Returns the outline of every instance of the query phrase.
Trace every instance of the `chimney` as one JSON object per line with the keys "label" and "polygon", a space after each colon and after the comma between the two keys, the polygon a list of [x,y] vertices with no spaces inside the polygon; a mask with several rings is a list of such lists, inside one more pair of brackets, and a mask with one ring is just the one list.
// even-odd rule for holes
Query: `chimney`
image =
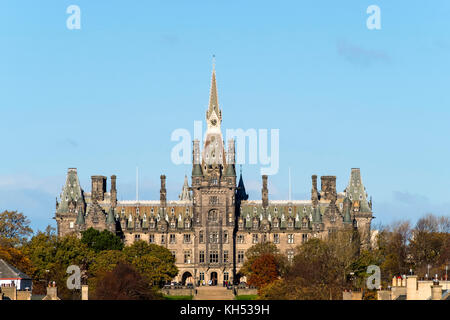
{"label": "chimney", "polygon": [[160,203],[161,207],[166,207],[166,199],[167,201],[166,194],[167,193],[166,190],[165,185],[166,181],[166,177],[165,175],[161,175],[160,177],[161,181],[160,198]]}
{"label": "chimney", "polygon": [[88,297],[88,285],[82,285],[81,290],[81,300],[89,300]]}
{"label": "chimney", "polygon": [[262,204],[263,208],[267,208],[268,206],[268,189],[267,182],[268,176],[266,175],[262,175]]}
{"label": "chimney", "polygon": [[59,300],[58,296],[57,295],[57,290],[56,283],[53,281],[47,288],[47,293],[46,300]]}
{"label": "chimney", "polygon": [[314,207],[316,207],[317,206],[319,198],[318,199],[317,181],[317,175],[312,175],[312,182],[311,199]]}
{"label": "chimney", "polygon": [[112,207],[116,207],[117,203],[117,197],[116,180],[116,175],[112,175],[111,178],[111,188],[110,192],[111,200],[111,205]]}
{"label": "chimney", "polygon": [[104,195],[106,192],[106,177],[104,176],[91,176],[92,185],[91,188],[91,194],[92,200],[103,201],[104,199]]}
{"label": "chimney", "polygon": [[336,176],[321,176],[321,196],[326,200],[336,201],[337,197],[336,186]]}
{"label": "chimney", "polygon": [[433,284],[431,287],[431,300],[441,300],[442,298],[442,285],[439,285],[439,282],[436,278],[433,282]]}

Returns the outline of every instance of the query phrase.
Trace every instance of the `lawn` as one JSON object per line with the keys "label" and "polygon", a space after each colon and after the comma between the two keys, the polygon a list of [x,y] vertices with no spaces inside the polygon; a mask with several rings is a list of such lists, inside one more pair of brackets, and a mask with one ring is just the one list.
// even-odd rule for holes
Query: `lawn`
{"label": "lawn", "polygon": [[181,295],[179,296],[164,296],[164,299],[169,300],[192,300],[193,296],[187,295]]}
{"label": "lawn", "polygon": [[237,295],[236,297],[235,295],[235,300],[256,300],[258,297],[258,295]]}

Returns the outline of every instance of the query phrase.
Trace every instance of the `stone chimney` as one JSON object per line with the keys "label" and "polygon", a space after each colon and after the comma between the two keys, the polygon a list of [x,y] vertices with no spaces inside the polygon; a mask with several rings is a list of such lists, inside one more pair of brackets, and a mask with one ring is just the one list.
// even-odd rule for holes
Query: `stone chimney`
{"label": "stone chimney", "polygon": [[442,298],[442,285],[439,285],[439,281],[435,280],[433,283],[433,285],[431,287],[431,300],[441,300]]}
{"label": "stone chimney", "polygon": [[268,206],[268,189],[267,182],[268,176],[266,175],[262,175],[262,204],[263,208],[267,208]]}
{"label": "stone chimney", "polygon": [[3,298],[4,300],[6,296],[8,298],[11,300],[17,300],[17,288],[14,286],[3,286],[0,288],[3,296]]}
{"label": "stone chimney", "polygon": [[89,300],[88,297],[88,285],[82,285],[81,288],[81,300]]}
{"label": "stone chimney", "polygon": [[166,177],[165,175],[161,175],[160,177],[161,181],[160,196],[160,204],[162,208],[165,207],[166,207],[167,195],[166,186],[165,188],[166,182]]}
{"label": "stone chimney", "polygon": [[314,207],[316,207],[318,204],[319,197],[318,199],[319,194],[317,188],[317,175],[312,175],[312,183],[311,198],[313,206]]}
{"label": "stone chimney", "polygon": [[117,203],[117,197],[116,180],[116,175],[112,175],[111,178],[111,188],[110,192],[111,200],[111,205],[112,207],[116,207]]}
{"label": "stone chimney", "polygon": [[91,188],[91,194],[92,200],[103,201],[104,199],[104,195],[106,192],[106,179],[108,179],[104,176],[91,176],[92,185]]}
{"label": "stone chimney", "polygon": [[415,275],[411,275],[406,277],[406,288],[407,300],[417,300],[417,276]]}
{"label": "stone chimney", "polygon": [[42,299],[45,300],[60,300],[58,296],[57,295],[57,290],[56,283],[54,282],[50,283],[49,282],[49,286],[47,288],[47,295]]}
{"label": "stone chimney", "polygon": [[321,195],[325,200],[336,201],[337,197],[336,186],[336,176],[321,176]]}

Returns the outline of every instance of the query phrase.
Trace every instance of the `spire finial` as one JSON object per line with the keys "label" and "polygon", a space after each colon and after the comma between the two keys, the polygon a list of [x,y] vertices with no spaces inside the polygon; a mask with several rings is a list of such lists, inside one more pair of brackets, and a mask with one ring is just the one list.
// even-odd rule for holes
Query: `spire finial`
{"label": "spire finial", "polygon": [[215,54],[213,54],[212,57],[212,63],[213,71],[215,71],[215,62],[216,64]]}

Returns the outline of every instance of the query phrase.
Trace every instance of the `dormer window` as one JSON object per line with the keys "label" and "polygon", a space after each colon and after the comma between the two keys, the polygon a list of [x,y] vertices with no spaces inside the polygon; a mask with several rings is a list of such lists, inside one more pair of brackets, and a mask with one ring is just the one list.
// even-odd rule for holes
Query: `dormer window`
{"label": "dormer window", "polygon": [[136,209],[136,213],[139,214],[140,210],[138,206]]}
{"label": "dormer window", "polygon": [[121,210],[122,215],[123,214],[125,213],[125,209],[123,207]]}
{"label": "dormer window", "polygon": [[257,208],[255,206],[253,209],[254,214],[255,213],[257,213]]}
{"label": "dormer window", "polygon": [[152,215],[154,212],[154,208],[152,206],[151,211]]}
{"label": "dormer window", "polygon": [[293,208],[289,207],[288,212],[291,213],[292,213],[292,209]]}
{"label": "dormer window", "polygon": [[306,212],[306,207],[303,207],[303,212]]}
{"label": "dormer window", "polygon": [[276,228],[280,227],[279,226],[279,223],[277,219],[273,222],[273,227]]}
{"label": "dormer window", "polygon": [[279,212],[278,211],[277,207],[275,207],[274,210],[275,213]]}
{"label": "dormer window", "polygon": [[190,228],[190,221],[189,220],[185,220],[184,224],[184,228],[186,229]]}
{"label": "dormer window", "polygon": [[171,211],[172,215],[174,212],[174,208],[172,206]]}

